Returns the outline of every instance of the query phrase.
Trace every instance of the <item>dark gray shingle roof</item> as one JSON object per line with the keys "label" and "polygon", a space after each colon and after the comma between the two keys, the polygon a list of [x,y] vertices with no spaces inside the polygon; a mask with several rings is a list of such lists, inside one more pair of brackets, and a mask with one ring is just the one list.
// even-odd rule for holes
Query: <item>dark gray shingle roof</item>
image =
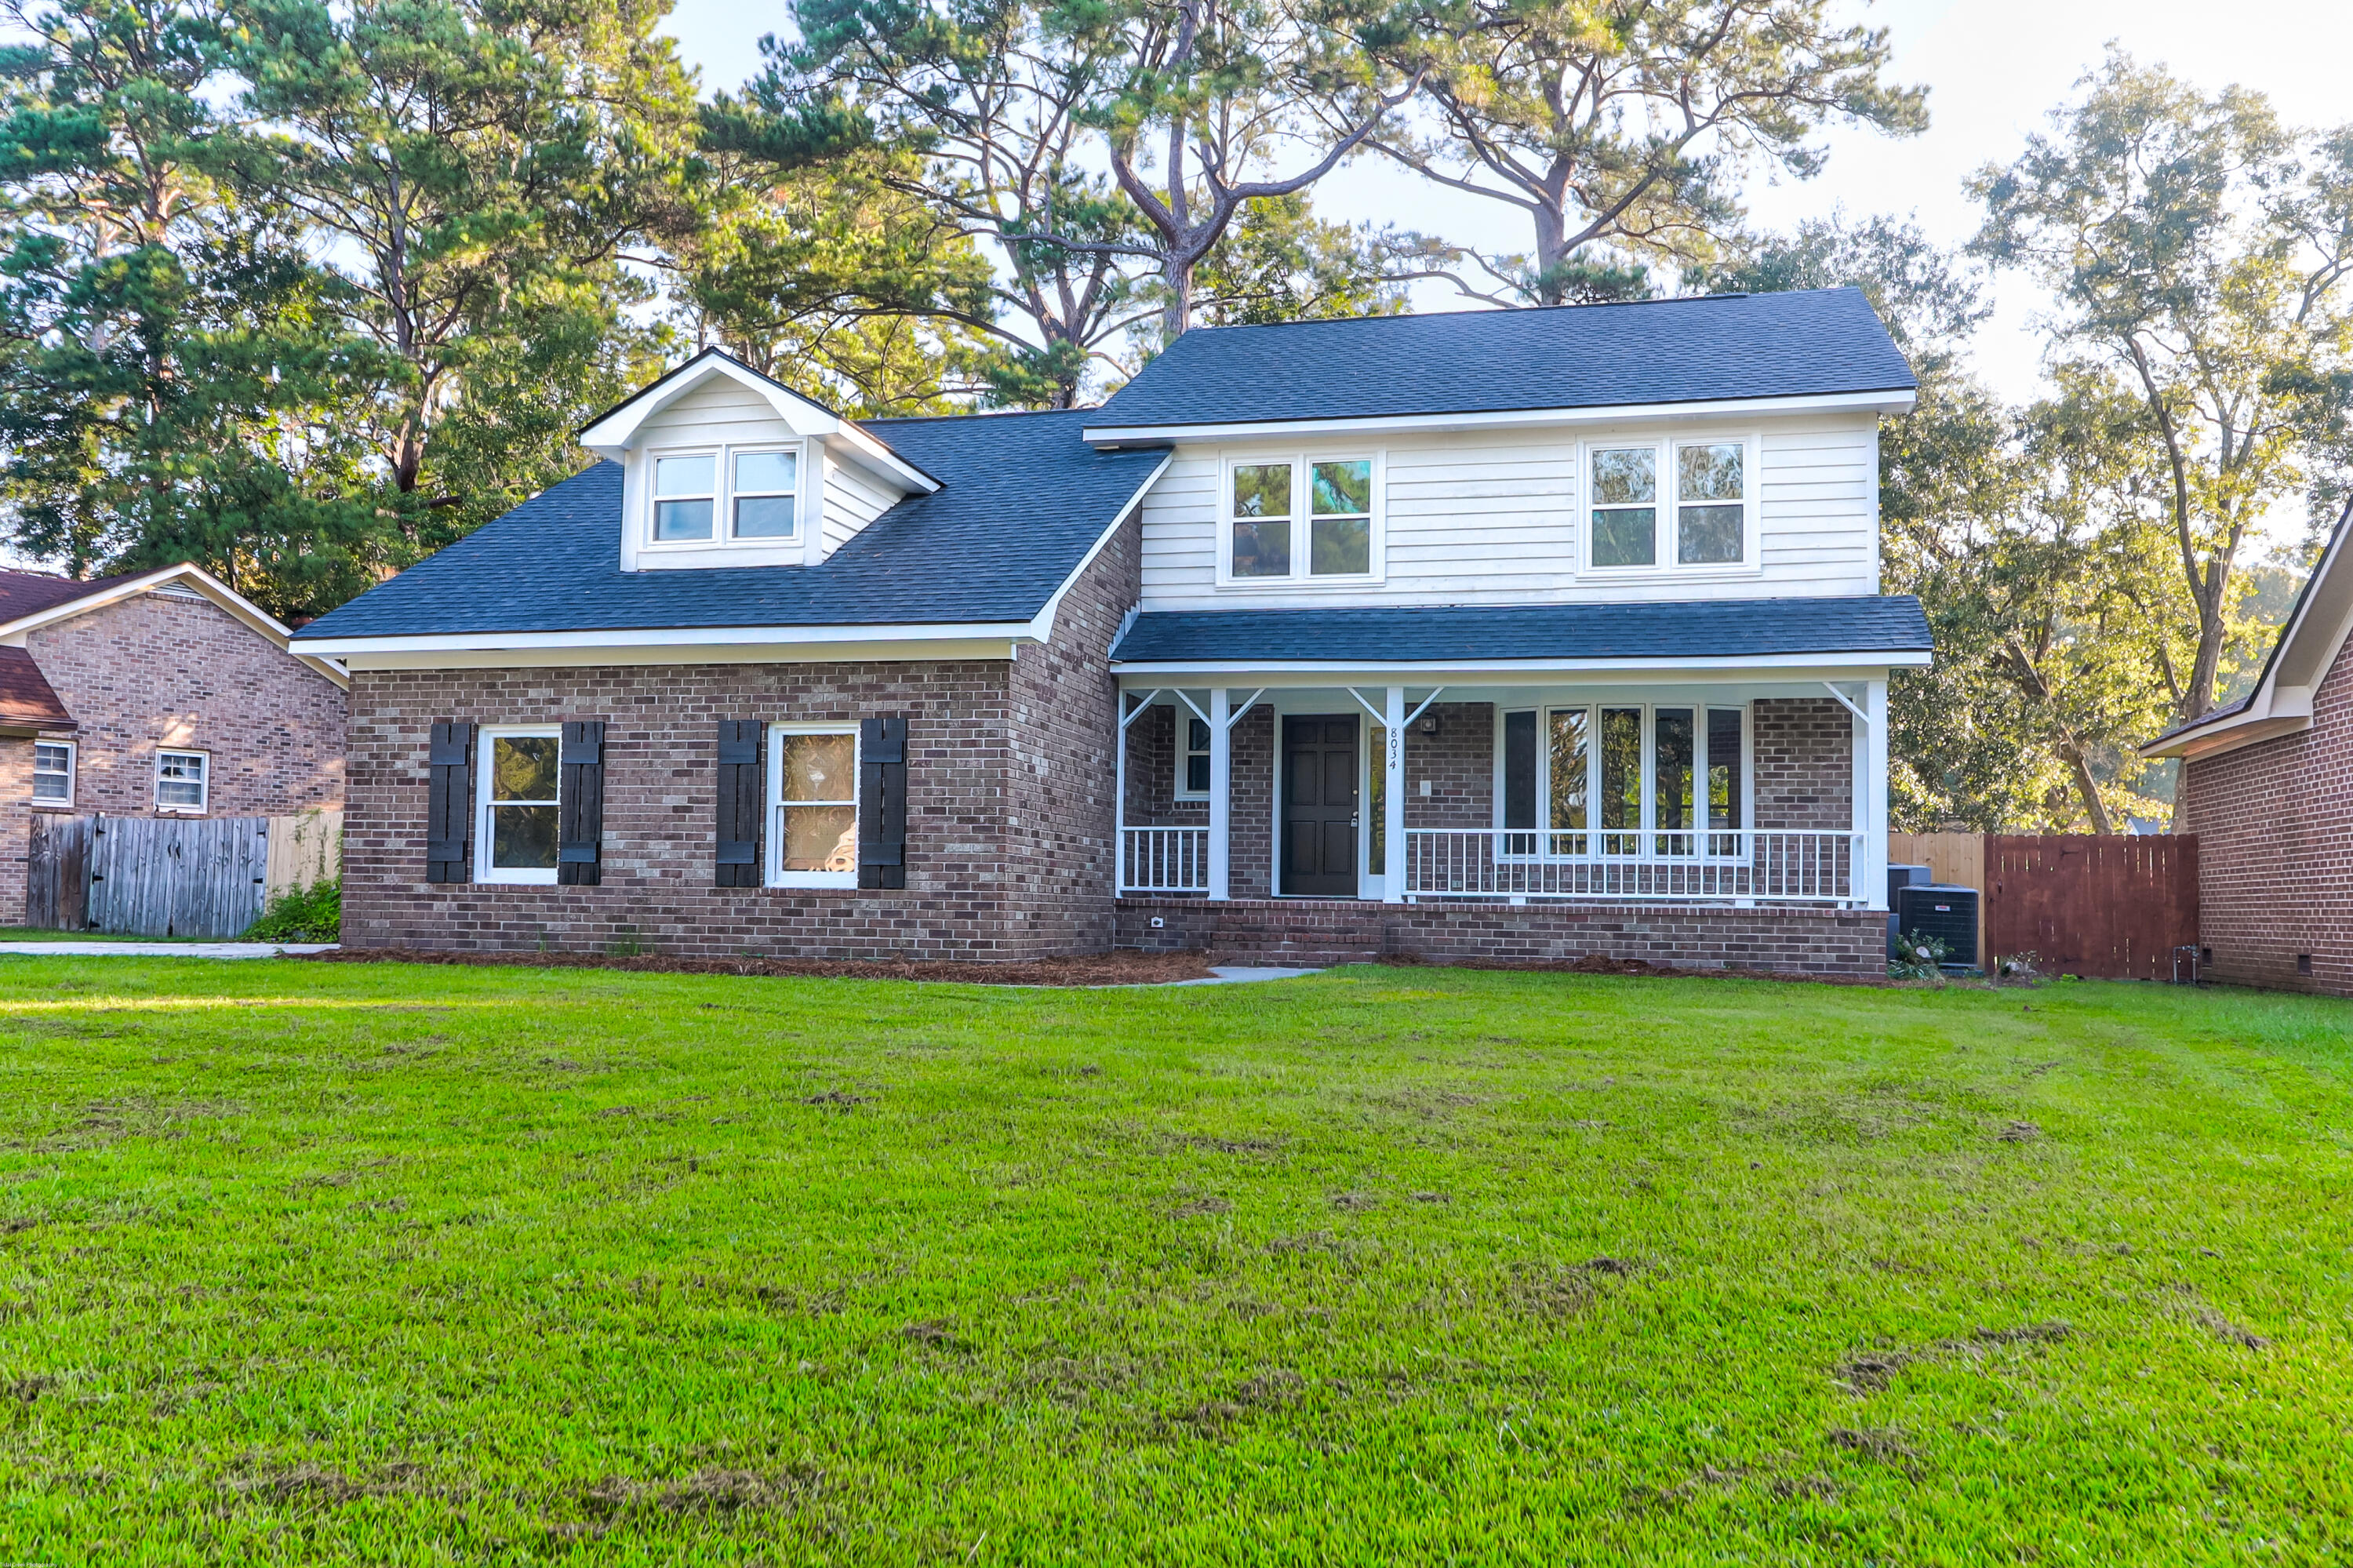
{"label": "dark gray shingle roof", "polygon": [[1502,660],[1657,659],[1808,654],[1907,653],[1931,651],[1931,637],[1920,603],[1911,595],[1511,607],[1412,607],[1145,613],[1138,616],[1112,652],[1114,663],[1285,662],[1368,664]]}
{"label": "dark gray shingle roof", "polygon": [[1698,401],[1914,389],[1912,371],[1862,292],[1845,289],[1511,311],[1460,313],[1194,330],[1180,336],[1087,420],[1091,428],[1115,428],[1366,418]]}
{"label": "dark gray shingle roof", "polygon": [[618,562],[622,468],[606,461],[545,491],[460,541],[300,630],[295,641],[443,633],[1020,621],[1035,616],[1164,458],[1158,450],[1097,452],[1080,440],[1081,412],[870,422],[864,427],[944,484],[939,492],[901,502],[818,567],[740,567],[621,572]]}

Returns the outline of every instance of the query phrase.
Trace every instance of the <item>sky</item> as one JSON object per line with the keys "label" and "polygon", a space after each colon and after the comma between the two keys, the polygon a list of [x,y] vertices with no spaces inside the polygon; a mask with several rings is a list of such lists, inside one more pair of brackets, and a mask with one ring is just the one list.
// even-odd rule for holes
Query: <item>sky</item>
{"label": "sky", "polygon": [[[1890,33],[1894,81],[1927,87],[1931,126],[1923,135],[1899,140],[1856,129],[1825,132],[1831,159],[1818,178],[1760,186],[1749,192],[1753,217],[1777,229],[1834,213],[1912,213],[1933,239],[1957,244],[1974,233],[1978,217],[1962,186],[1976,167],[2013,158],[2111,41],[2211,90],[2234,82],[2267,93],[2288,122],[2320,125],[2353,121],[2344,62],[2353,58],[2353,5],[2337,0],[1886,0],[1850,13]],[[1394,223],[1496,252],[1528,249],[1524,217],[1502,205],[1441,191],[1377,158],[1347,165],[1316,188],[1314,205],[1325,217]],[[759,69],[758,37],[786,27],[785,7],[769,0],[681,0],[668,26],[710,90],[735,87]],[[2032,324],[2042,300],[2025,281],[2005,277],[1995,281],[1996,310],[1974,344],[1978,371],[2007,397],[2030,397],[2040,385],[2041,340]],[[1453,309],[1451,291],[1421,290],[1416,309]]]}

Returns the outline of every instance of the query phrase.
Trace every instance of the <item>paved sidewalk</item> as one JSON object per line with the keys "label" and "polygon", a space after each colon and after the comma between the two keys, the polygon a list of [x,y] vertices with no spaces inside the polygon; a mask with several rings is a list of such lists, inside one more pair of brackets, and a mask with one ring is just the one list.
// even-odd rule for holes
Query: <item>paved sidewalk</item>
{"label": "paved sidewalk", "polygon": [[1163,983],[1173,986],[1198,986],[1256,982],[1309,976],[1322,971],[1315,969],[1248,966],[1212,966],[1210,977]]}
{"label": "paved sidewalk", "polygon": [[269,958],[284,953],[305,954],[334,950],[338,944],[286,944],[258,942],[172,942],[28,941],[23,942],[0,942],[0,955],[90,957],[170,957],[236,959]]}

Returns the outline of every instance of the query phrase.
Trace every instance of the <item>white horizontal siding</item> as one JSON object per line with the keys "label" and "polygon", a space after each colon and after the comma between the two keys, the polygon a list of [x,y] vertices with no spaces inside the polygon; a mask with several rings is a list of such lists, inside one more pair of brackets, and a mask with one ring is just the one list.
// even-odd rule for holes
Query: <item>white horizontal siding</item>
{"label": "white horizontal siding", "polygon": [[820,533],[823,554],[829,556],[893,504],[899,497],[842,464],[829,461],[824,464],[823,514]]}
{"label": "white horizontal siding", "polygon": [[[1872,416],[1839,415],[1780,420],[1757,427],[1759,558],[1753,569],[1735,575],[1578,576],[1578,439],[1558,430],[1479,432],[1389,440],[1381,444],[1386,533],[1385,581],[1373,587],[1219,588],[1216,582],[1220,477],[1226,459],[1298,454],[1312,458],[1364,455],[1367,448],[1337,441],[1183,447],[1145,501],[1142,556],[1144,609],[1198,609],[1348,604],[1566,602],[1848,594],[1877,592],[1874,493],[1877,424]],[[1609,431],[1611,440],[1702,433],[1687,427],[1651,426]],[[1736,435],[1736,428],[1711,420],[1705,435]]]}
{"label": "white horizontal siding", "polygon": [[645,420],[632,444],[638,449],[723,442],[744,443],[793,440],[797,436],[761,395],[733,381],[715,377],[691,390]]}

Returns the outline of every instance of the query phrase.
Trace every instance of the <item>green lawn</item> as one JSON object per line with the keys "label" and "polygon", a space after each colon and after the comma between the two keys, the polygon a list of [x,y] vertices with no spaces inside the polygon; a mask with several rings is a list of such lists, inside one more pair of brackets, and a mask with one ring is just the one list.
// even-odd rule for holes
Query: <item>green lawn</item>
{"label": "green lawn", "polygon": [[2321,1563],[2353,1550],[2353,1007],[2326,1001],[2108,984],[1941,992],[1373,969],[1252,988],[1071,991],[512,969],[0,959],[0,1562],[571,1563]]}

